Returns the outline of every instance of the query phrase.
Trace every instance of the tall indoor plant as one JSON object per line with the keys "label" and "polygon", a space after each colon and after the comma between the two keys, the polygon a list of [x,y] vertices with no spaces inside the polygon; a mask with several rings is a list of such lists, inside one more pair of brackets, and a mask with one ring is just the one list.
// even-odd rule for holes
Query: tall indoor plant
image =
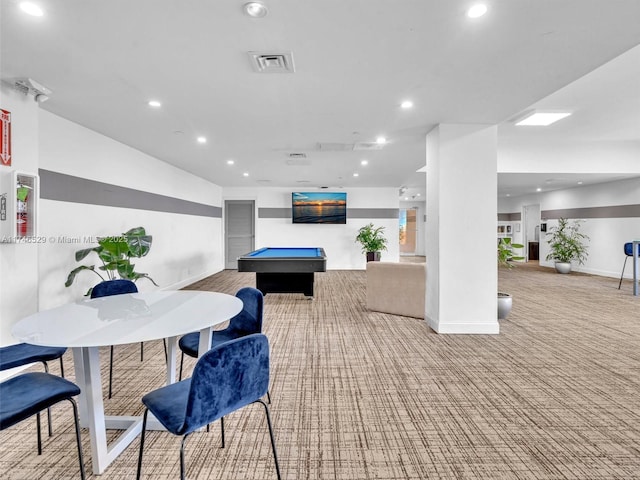
{"label": "tall indoor plant", "polygon": [[589,240],[589,237],[579,231],[582,223],[582,220],[575,220],[571,223],[568,219],[560,218],[557,226],[551,227],[547,234],[550,251],[545,260],[554,260],[557,273],[571,273],[571,262],[576,261],[580,264],[584,263],[588,256],[588,248],[585,242]]}
{"label": "tall indoor plant", "polygon": [[[498,265],[499,267],[510,268],[516,267],[511,261],[517,261],[524,260],[523,256],[515,256],[513,249],[520,249],[524,248],[524,245],[516,243],[512,243],[510,238],[506,238],[501,238],[498,243],[497,255]],[[511,311],[512,305],[512,297],[510,293],[498,292],[497,296],[498,304],[498,319],[505,319]]]}
{"label": "tall indoor plant", "polygon": [[387,245],[387,240],[383,234],[385,226],[376,227],[371,223],[364,226],[359,229],[355,241],[360,243],[362,247],[362,252],[366,254],[367,262],[372,261],[380,261],[380,254],[382,250],[387,250],[386,243]]}
{"label": "tall indoor plant", "polygon": [[[102,281],[111,280],[118,278],[135,281],[141,278],[146,278],[157,286],[154,280],[145,273],[135,272],[135,264],[131,264],[131,259],[144,257],[149,253],[152,242],[152,236],[146,234],[144,227],[135,227],[120,235],[104,237],[98,237],[98,246],[80,250],[75,253],[75,258],[79,263],[94,251],[103,264],[96,269],[96,265],[80,265],[70,272],[64,286],[69,287],[73,282],[77,274],[85,270],[93,272],[100,277]],[[90,296],[92,288],[85,294]],[[103,276],[99,271],[104,272]]]}

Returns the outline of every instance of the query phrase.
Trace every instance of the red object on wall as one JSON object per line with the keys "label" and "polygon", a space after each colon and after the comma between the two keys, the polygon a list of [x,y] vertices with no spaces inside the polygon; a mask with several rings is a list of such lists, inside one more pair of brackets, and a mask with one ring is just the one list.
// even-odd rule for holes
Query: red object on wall
{"label": "red object on wall", "polygon": [[11,113],[3,109],[0,109],[0,122],[1,126],[0,131],[0,164],[4,166],[11,166],[12,155],[11,154]]}

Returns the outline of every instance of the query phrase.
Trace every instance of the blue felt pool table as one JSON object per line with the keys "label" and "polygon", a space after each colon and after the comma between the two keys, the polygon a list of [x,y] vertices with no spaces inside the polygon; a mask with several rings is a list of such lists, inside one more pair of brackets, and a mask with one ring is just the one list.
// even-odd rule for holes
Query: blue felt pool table
{"label": "blue felt pool table", "polygon": [[302,293],[306,296],[314,296],[314,272],[326,272],[326,256],[323,248],[315,247],[265,247],[243,255],[237,259],[238,272],[256,272],[256,288],[264,294],[270,293]]}

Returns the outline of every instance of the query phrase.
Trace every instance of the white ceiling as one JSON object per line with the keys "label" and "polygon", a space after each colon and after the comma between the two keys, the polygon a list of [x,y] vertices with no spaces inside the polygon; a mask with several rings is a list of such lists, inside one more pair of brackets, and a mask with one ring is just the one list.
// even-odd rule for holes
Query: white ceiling
{"label": "white ceiling", "polygon": [[[640,2],[636,0],[486,0],[490,10],[484,18],[472,20],[465,16],[468,0],[265,0],[270,14],[259,20],[243,15],[243,0],[111,0],[107,1],[65,0],[34,0],[47,12],[43,18],[27,17],[17,8],[18,0],[1,1],[1,77],[5,81],[28,76],[54,91],[42,108],[223,186],[354,187],[406,187],[417,192],[424,190],[424,175],[414,172],[425,164],[425,134],[438,123],[471,123],[500,124],[499,135],[512,138],[543,133],[517,131],[508,120],[535,106],[558,109],[579,105],[587,112],[579,121],[565,120],[543,134],[579,139],[596,133],[610,141],[640,141],[638,117],[639,108],[640,62],[637,54],[609,74],[594,75],[574,89],[567,85],[640,44]],[[255,74],[247,52],[293,53],[295,73]],[[500,174],[500,188],[523,189],[521,176]],[[389,140],[382,149],[353,150],[356,144],[371,144],[381,134]],[[403,99],[413,100],[414,108],[406,112],[398,107]],[[146,105],[149,99],[160,99],[163,108],[153,109]],[[305,159],[291,160],[291,153],[304,153]],[[206,145],[195,142],[199,135],[208,137]],[[546,181],[545,175],[528,180]]]}

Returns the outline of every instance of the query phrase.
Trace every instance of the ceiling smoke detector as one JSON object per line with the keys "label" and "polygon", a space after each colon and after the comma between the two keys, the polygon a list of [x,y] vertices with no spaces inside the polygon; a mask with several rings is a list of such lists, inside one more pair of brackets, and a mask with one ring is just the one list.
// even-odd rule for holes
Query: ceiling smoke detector
{"label": "ceiling smoke detector", "polygon": [[258,73],[294,73],[295,69],[292,52],[271,53],[261,52],[248,52],[253,70]]}

